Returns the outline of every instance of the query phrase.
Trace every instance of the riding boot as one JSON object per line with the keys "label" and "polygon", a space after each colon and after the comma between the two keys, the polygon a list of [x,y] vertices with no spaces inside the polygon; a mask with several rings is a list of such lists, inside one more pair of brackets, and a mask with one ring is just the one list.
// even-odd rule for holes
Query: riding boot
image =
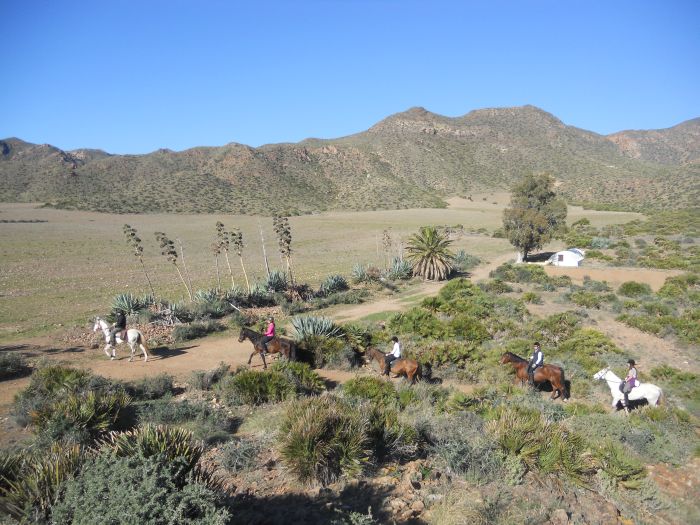
{"label": "riding boot", "polygon": [[529,386],[533,387],[535,386],[534,379],[534,372],[529,372],[528,375],[528,382]]}

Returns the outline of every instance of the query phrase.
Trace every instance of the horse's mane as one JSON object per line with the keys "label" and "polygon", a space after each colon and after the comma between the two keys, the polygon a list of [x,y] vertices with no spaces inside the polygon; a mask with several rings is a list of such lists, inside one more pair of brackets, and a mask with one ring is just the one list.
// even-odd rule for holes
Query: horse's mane
{"label": "horse's mane", "polygon": [[516,361],[517,362],[521,363],[525,363],[528,361],[527,360],[517,355],[512,352],[506,352],[505,354]]}

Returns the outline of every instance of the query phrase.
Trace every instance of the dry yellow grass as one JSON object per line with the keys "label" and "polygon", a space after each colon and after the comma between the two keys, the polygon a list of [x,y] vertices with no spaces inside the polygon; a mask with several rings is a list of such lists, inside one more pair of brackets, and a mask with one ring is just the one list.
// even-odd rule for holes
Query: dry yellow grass
{"label": "dry yellow grass", "polygon": [[[242,230],[246,246],[244,256],[251,280],[264,277],[264,269],[259,228],[263,228],[270,265],[274,268],[282,268],[270,218],[224,215],[119,215],[44,209],[35,204],[16,204],[0,203],[0,220],[40,220],[48,222],[0,222],[0,339],[5,341],[50,332],[61,326],[86,323],[91,315],[107,312],[115,294],[125,292],[140,294],[149,291],[142,271],[125,244],[122,227],[125,222],[136,228],[144,242],[144,259],[157,293],[173,300],[185,295],[174,270],[160,255],[153,233],[164,230],[173,240],[181,239],[185,248],[185,256],[195,290],[216,286],[214,258],[209,247],[215,238],[215,222],[220,219],[229,230],[235,226]],[[338,212],[294,217],[290,219],[293,236],[293,262],[299,279],[316,285],[329,273],[349,274],[354,263],[361,262],[381,265],[385,257],[382,246],[382,231],[389,228],[394,242],[393,251],[398,253],[402,242],[421,225],[463,225],[466,230],[484,228],[490,232],[501,226],[501,214],[509,195],[495,194],[473,195],[473,201],[452,198],[449,209],[422,209],[362,212]],[[477,234],[468,234],[457,237],[454,248],[488,259],[514,250],[505,240]],[[596,225],[625,222],[641,216],[630,213],[584,211],[575,207],[570,209],[570,221],[586,216]],[[231,259],[237,285],[244,280],[236,258]],[[222,285],[229,283],[225,261],[220,261]]]}

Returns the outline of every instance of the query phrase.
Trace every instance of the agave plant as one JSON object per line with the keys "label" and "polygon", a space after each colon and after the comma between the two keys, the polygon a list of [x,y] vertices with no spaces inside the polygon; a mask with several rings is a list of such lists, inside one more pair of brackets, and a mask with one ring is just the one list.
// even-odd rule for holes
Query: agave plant
{"label": "agave plant", "polygon": [[427,226],[420,229],[419,233],[412,235],[407,244],[408,258],[413,266],[413,274],[428,280],[445,280],[452,270],[452,265],[454,257],[453,253],[449,250],[449,246],[452,242],[447,234],[439,232],[435,226]]}
{"label": "agave plant", "polygon": [[282,292],[286,290],[288,286],[287,276],[285,272],[274,270],[270,272],[270,273],[265,284],[268,291],[273,293],[278,292]]}
{"label": "agave plant", "polygon": [[141,299],[130,293],[126,293],[115,296],[112,302],[112,310],[122,310],[127,315],[137,314],[139,310],[140,310],[146,306],[141,300]]}
{"label": "agave plant", "polygon": [[327,338],[334,337],[338,337],[342,335],[342,330],[330,319],[325,317],[307,316],[300,316],[292,318],[291,322],[295,330],[297,340],[303,340],[314,336]]}
{"label": "agave plant", "polygon": [[463,250],[459,250],[455,256],[453,263],[455,268],[459,269],[463,271],[471,269],[477,266],[481,261],[479,257],[469,254]]}
{"label": "agave plant", "polygon": [[327,296],[339,292],[344,291],[349,289],[348,283],[344,277],[340,275],[329,275],[321,284],[319,288],[319,296]]}
{"label": "agave plant", "polygon": [[195,302],[200,303],[211,303],[220,300],[220,294],[219,290],[215,289],[200,289],[195,292],[194,297]]}
{"label": "agave plant", "polygon": [[354,283],[362,283],[367,281],[367,274],[365,265],[361,263],[356,263],[353,267],[351,273],[351,278]]}
{"label": "agave plant", "polygon": [[346,339],[352,348],[363,352],[370,343],[371,335],[367,328],[356,324],[343,325],[343,329]]}
{"label": "agave plant", "polygon": [[396,257],[392,261],[391,267],[387,270],[386,275],[389,279],[394,280],[405,280],[410,278],[412,274],[412,266],[407,260]]}

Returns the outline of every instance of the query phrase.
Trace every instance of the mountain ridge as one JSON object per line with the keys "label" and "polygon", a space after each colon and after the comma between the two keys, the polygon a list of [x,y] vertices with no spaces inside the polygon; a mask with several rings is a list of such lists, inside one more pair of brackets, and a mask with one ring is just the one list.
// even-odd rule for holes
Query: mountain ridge
{"label": "mountain ridge", "polygon": [[[671,208],[697,205],[700,164],[700,119],[694,119],[664,130],[623,131],[606,136],[564,124],[557,116],[528,104],[520,107],[476,109],[457,117],[446,117],[417,106],[384,118],[365,131],[334,139],[309,138],[297,143],[266,144],[256,148],[234,142],[221,146],[199,146],[180,151],[161,149],[141,155],[118,155],[95,149],[62,150],[50,145],[35,145],[13,137],[0,141],[0,201],[46,201],[57,207],[117,212],[164,212],[305,213],[335,209],[353,210],[445,206],[444,198],[481,191],[508,189],[526,171],[550,171],[558,179],[560,190],[570,202],[619,209]],[[109,197],[119,189],[126,198],[115,202]]]}

